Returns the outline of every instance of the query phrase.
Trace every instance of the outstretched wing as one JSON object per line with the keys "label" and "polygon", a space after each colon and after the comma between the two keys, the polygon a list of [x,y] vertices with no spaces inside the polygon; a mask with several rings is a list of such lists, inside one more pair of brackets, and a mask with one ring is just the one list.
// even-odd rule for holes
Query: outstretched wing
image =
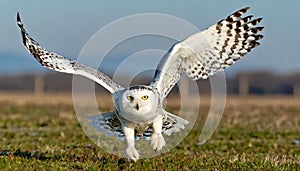
{"label": "outstretched wing", "polygon": [[180,42],[174,45],[165,55],[160,62],[157,68],[154,78],[151,83],[151,85],[157,88],[163,98],[165,98],[184,72],[190,78],[194,80],[205,79],[219,71],[220,71],[230,66],[260,44],[258,41],[264,37],[258,33],[264,28],[262,27],[255,27],[263,18],[252,19],[252,15],[241,17],[241,16],[248,11],[249,7],[241,9],[214,25],[203,31],[195,34]]}
{"label": "outstretched wing", "polygon": [[28,34],[23,27],[23,23],[22,23],[18,12],[17,15],[17,22],[21,32],[23,43],[26,47],[27,49],[41,65],[55,71],[74,74],[83,76],[95,81],[96,82],[101,85],[105,88],[112,93],[121,88],[123,88],[108,77],[108,76],[101,72],[92,68],[70,60],[65,58],[62,56],[55,53],[49,51],[43,48],[33,39]]}

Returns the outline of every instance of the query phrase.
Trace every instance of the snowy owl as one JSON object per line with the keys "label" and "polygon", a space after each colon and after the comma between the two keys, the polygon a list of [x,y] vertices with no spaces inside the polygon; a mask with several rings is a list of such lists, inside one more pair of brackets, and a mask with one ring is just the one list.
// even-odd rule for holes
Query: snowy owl
{"label": "snowy owl", "polygon": [[115,82],[102,72],[74,61],[69,60],[55,53],[49,51],[43,48],[34,40],[29,35],[25,30],[18,14],[17,15],[17,23],[20,28],[23,42],[27,49],[41,65],[55,71],[79,75],[86,77],[96,82],[105,88],[112,94],[115,111],[97,115],[89,116],[90,125],[94,127],[99,131],[104,131],[112,133],[118,137],[125,137],[127,145],[125,153],[128,158],[134,161],[139,160],[139,154],[135,147],[135,140],[140,139],[150,139],[153,150],[161,150],[166,144],[162,134],[170,135],[183,129],[190,122],[164,110],[163,101],[180,78],[183,73],[193,80],[205,79],[230,66],[260,44],[258,41],[264,37],[259,32],[264,28],[256,26],[263,18],[252,19],[252,15],[242,17],[242,15],[248,11],[249,7],[246,7],[235,12],[207,29],[192,35],[184,40],[173,45],[167,53],[163,57],[157,67],[154,78],[149,85],[136,85],[125,88]]}

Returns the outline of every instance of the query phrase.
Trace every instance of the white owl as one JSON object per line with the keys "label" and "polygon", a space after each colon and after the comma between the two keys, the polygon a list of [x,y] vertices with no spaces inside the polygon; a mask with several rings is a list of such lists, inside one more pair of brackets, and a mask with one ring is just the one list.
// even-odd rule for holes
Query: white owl
{"label": "white owl", "polygon": [[151,139],[151,145],[154,150],[161,150],[166,143],[162,134],[170,135],[174,132],[178,132],[189,122],[164,110],[163,106],[163,102],[167,95],[177,82],[182,74],[186,74],[190,78],[194,80],[205,79],[219,71],[230,66],[240,59],[246,54],[259,45],[258,41],[264,37],[258,33],[264,28],[256,26],[263,18],[252,19],[252,15],[241,17],[250,8],[248,7],[241,9],[214,25],[203,31],[190,36],[184,40],[173,45],[171,49],[164,55],[158,66],[153,79],[149,85],[136,85],[125,88],[115,82],[102,72],[76,62],[77,61],[71,61],[59,55],[49,51],[43,48],[27,34],[17,13],[17,23],[20,28],[23,42],[29,52],[44,66],[52,70],[84,76],[95,81],[107,89],[113,96],[115,111],[88,117],[91,120],[90,125],[95,127],[98,131],[105,131],[113,134],[119,137],[125,136],[127,146],[125,153],[129,159],[136,161],[140,158],[135,146],[135,139]]}

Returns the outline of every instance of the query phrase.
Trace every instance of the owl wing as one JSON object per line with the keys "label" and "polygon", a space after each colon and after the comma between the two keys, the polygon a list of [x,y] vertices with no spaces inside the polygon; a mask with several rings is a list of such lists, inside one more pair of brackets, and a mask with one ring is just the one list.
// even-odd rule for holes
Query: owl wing
{"label": "owl wing", "polygon": [[248,11],[249,7],[247,7],[237,11],[226,18],[220,21],[216,24],[201,32],[199,32],[174,45],[164,56],[158,65],[153,79],[150,85],[157,88],[163,98],[165,98],[184,72],[191,80],[205,79],[226,68],[234,64],[234,63],[260,44],[258,41],[264,37],[258,33],[264,28],[255,26],[262,20],[262,18],[252,19],[252,15],[242,17],[242,15]]}
{"label": "owl wing", "polygon": [[23,43],[27,49],[41,65],[52,70],[60,72],[74,74],[83,76],[95,81],[96,82],[101,85],[105,88],[112,93],[121,88],[123,87],[116,83],[106,75],[103,73],[90,67],[84,65],[71,60],[67,59],[62,56],[47,50],[42,47],[32,38],[29,35],[23,27],[23,23],[22,23],[18,12],[17,15],[17,22],[19,27],[21,31],[22,39]]}

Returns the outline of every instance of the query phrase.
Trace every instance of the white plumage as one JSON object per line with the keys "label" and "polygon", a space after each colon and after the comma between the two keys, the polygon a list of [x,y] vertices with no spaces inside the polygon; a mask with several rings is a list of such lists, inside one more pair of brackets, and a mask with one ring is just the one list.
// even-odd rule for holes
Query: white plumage
{"label": "white plumage", "polygon": [[161,150],[166,143],[162,134],[170,135],[174,132],[177,132],[184,128],[188,121],[164,110],[163,105],[163,101],[177,82],[182,74],[186,74],[190,78],[194,80],[205,79],[222,70],[230,66],[240,59],[258,45],[260,39],[264,37],[258,33],[264,28],[255,26],[261,21],[261,18],[251,20],[252,16],[241,17],[250,7],[246,7],[234,13],[216,24],[201,32],[197,33],[174,45],[164,56],[158,66],[153,79],[149,86],[143,85],[132,86],[125,88],[116,83],[103,73],[99,71],[89,67],[67,59],[59,55],[42,48],[38,43],[31,38],[25,30],[18,14],[17,17],[17,22],[20,28],[23,42],[29,52],[44,66],[55,71],[80,75],[91,79],[103,86],[112,94],[114,101],[115,111],[87,117],[91,120],[90,125],[94,127],[99,131],[104,131],[109,135],[114,135],[121,139],[126,139],[127,145],[125,152],[130,159],[135,161],[139,159],[139,154],[135,148],[135,140],[144,139],[151,139],[151,145],[154,150]]}

